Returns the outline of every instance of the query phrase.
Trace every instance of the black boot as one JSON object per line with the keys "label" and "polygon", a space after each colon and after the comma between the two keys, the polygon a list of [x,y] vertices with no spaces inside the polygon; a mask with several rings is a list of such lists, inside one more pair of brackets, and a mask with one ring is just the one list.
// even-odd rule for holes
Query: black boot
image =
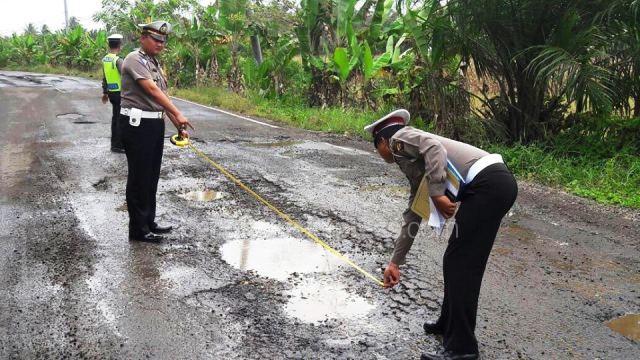
{"label": "black boot", "polygon": [[425,332],[425,334],[430,335],[428,334],[441,335],[444,333],[444,330],[441,322],[438,321],[434,322],[430,322],[428,321],[424,323],[423,328]]}
{"label": "black boot", "polygon": [[130,234],[129,239],[131,241],[147,242],[154,243],[159,243],[164,237],[161,235],[156,234],[152,232],[149,232],[145,234],[135,235]]}
{"label": "black boot", "polygon": [[158,234],[163,234],[171,232],[173,228],[173,225],[168,224],[164,225],[159,225],[155,223],[150,227],[152,232]]}

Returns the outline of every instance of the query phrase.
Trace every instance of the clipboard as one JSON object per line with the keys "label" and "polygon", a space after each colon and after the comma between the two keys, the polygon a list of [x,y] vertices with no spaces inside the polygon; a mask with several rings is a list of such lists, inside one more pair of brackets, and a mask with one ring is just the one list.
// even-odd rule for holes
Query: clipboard
{"label": "clipboard", "polygon": [[429,189],[428,182],[425,175],[421,181],[413,201],[411,205],[411,210],[416,214],[426,220],[429,220],[431,213],[431,200],[429,194]]}

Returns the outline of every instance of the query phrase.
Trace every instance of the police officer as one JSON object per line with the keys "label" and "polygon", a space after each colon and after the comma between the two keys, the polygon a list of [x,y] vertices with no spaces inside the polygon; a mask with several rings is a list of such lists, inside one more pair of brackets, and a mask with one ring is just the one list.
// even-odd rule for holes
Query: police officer
{"label": "police officer", "polygon": [[456,224],[450,237],[443,261],[444,287],[444,297],[439,320],[423,324],[426,334],[442,334],[444,350],[438,353],[424,353],[421,359],[477,359],[479,354],[475,331],[477,307],[481,283],[491,249],[502,219],[513,204],[517,195],[517,185],[515,179],[498,154],[490,154],[476,147],[407,126],[411,115],[405,110],[397,110],[364,128],[373,135],[375,148],[387,163],[396,163],[409,180],[411,187],[410,206],[403,214],[404,223],[395,244],[393,255],[384,273],[385,287],[392,287],[399,282],[400,274],[398,266],[405,263],[405,257],[412,245],[422,218],[410,209],[422,180],[427,180],[429,195],[438,211],[446,218],[453,216],[457,205],[446,195],[447,159],[455,166],[467,184],[453,201],[461,203],[455,216]]}
{"label": "police officer", "polygon": [[172,225],[160,225],[155,222],[156,206],[156,195],[163,151],[165,127],[164,120],[165,115],[171,120],[182,136],[188,137],[187,126],[191,127],[189,122],[171,101],[167,94],[167,80],[156,57],[165,49],[168,35],[171,31],[171,25],[164,21],[157,21],[141,25],[140,48],[128,54],[123,63],[122,76],[122,105],[120,123],[123,130],[123,140],[128,163],[128,174],[126,195],[129,218],[129,239],[134,241],[158,242],[163,238],[162,234],[172,231]]}
{"label": "police officer", "polygon": [[109,53],[102,59],[103,67],[103,75],[102,88],[103,92],[102,99],[104,105],[108,100],[112,105],[111,138],[111,152],[124,153],[124,148],[122,142],[122,137],[119,125],[120,108],[121,102],[120,96],[121,92],[121,72],[123,60],[118,55],[121,49],[122,40],[123,36],[119,34],[111,34],[108,38]]}

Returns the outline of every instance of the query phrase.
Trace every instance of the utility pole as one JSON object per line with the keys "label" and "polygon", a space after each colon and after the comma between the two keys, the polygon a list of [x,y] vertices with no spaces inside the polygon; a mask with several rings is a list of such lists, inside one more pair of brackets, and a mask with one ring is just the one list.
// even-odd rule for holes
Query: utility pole
{"label": "utility pole", "polygon": [[68,30],[69,25],[68,22],[68,13],[67,4],[67,0],[64,0],[64,4],[65,22],[65,30]]}

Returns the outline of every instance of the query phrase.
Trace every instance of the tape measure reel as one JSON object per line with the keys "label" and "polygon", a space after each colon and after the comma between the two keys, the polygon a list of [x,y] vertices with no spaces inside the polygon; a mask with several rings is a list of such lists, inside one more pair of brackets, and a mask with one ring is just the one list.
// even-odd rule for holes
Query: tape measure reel
{"label": "tape measure reel", "polygon": [[176,146],[180,147],[184,147],[188,145],[189,145],[189,138],[187,137],[184,138],[179,135],[181,134],[175,134],[170,138],[170,142]]}

